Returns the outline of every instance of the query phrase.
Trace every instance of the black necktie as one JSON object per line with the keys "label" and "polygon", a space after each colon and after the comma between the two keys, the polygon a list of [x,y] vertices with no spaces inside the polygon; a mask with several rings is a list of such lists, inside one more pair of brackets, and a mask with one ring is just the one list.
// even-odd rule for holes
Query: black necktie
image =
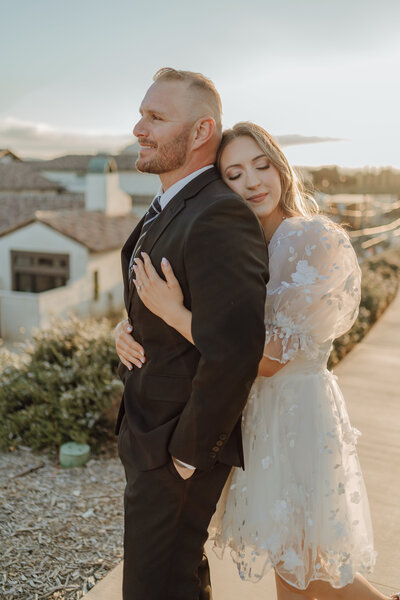
{"label": "black necktie", "polygon": [[138,255],[143,243],[146,234],[149,229],[162,210],[160,202],[160,196],[156,196],[153,201],[148,210],[145,217],[139,237],[137,241],[134,249],[132,253],[129,265],[129,278],[131,278],[134,262],[134,258]]}

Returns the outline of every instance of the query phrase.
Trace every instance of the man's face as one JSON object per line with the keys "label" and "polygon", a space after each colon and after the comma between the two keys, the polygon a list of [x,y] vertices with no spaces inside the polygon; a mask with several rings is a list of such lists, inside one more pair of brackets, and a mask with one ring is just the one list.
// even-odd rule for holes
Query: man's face
{"label": "man's face", "polygon": [[193,123],[190,113],[190,97],[187,90],[187,84],[177,81],[160,81],[153,84],[147,92],[141,104],[140,109],[141,118],[135,126],[133,132],[138,139],[140,146],[140,153],[135,166],[139,171],[158,174],[174,171],[183,166],[187,160]]}

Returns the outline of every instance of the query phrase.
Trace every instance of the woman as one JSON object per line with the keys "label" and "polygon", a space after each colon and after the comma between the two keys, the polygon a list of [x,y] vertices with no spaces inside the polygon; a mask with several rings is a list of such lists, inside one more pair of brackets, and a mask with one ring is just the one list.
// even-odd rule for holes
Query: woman
{"label": "woman", "polygon": [[[358,431],[350,426],[345,404],[335,378],[326,368],[333,339],[345,333],[356,320],[360,298],[360,271],[355,253],[345,232],[325,217],[317,215],[316,203],[306,196],[280,148],[263,129],[251,123],[240,123],[224,133],[217,162],[223,180],[247,202],[262,224],[269,247],[270,280],[267,287],[265,352],[259,367],[259,375],[252,388],[243,419],[243,434],[246,471],[235,470],[225,489],[212,525],[215,550],[220,553],[228,546],[243,579],[258,581],[271,566],[275,569],[278,599],[313,598],[364,600],[387,598],[369,584],[358,572],[371,572],[375,562],[368,501],[355,448]],[[135,269],[138,294],[147,307],[191,341],[191,313],[183,306],[183,296],[170,264],[164,258],[162,268],[166,281],[159,277],[147,255],[143,253],[143,261],[137,259]],[[138,346],[138,365],[142,363],[144,350]]]}

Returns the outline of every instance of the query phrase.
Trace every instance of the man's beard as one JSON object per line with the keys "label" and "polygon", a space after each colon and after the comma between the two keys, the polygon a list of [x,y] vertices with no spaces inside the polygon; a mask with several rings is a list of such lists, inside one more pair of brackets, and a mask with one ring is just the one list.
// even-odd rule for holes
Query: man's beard
{"label": "man's beard", "polygon": [[187,158],[188,148],[191,126],[186,126],[182,132],[169,142],[157,147],[155,155],[149,159],[139,157],[135,164],[138,171],[156,174],[160,174],[173,171],[183,166]]}

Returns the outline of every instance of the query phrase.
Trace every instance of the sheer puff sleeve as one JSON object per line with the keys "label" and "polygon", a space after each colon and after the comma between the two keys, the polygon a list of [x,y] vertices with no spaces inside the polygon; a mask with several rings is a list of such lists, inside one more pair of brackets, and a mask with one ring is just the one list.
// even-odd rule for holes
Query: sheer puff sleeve
{"label": "sheer puff sleeve", "polygon": [[319,215],[311,218],[297,217],[288,218],[281,224],[272,237],[269,248],[270,264],[270,280],[267,286],[266,315],[266,340],[264,354],[268,358],[284,363],[294,359],[301,351],[309,359],[316,359],[321,351],[321,345],[338,337],[350,329],[357,316],[360,299],[361,273],[355,252],[345,231],[338,228],[326,217]]}

